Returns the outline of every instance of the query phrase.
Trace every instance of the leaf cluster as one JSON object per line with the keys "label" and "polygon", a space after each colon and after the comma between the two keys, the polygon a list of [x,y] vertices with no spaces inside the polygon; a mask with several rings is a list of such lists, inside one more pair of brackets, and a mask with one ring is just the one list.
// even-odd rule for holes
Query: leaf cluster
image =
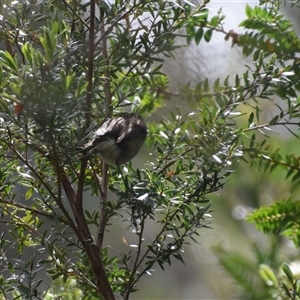
{"label": "leaf cluster", "polygon": [[247,19],[239,25],[249,30],[238,38],[238,44],[242,46],[244,55],[248,56],[256,49],[262,50],[266,53],[271,54],[275,52],[279,57],[292,58],[296,56],[300,49],[300,45],[298,40],[298,36],[294,29],[291,21],[286,19],[279,11],[280,6],[277,1],[271,1],[268,5],[267,9],[262,6],[256,6],[253,8],[248,5],[246,8]]}
{"label": "leaf cluster", "polygon": [[236,297],[251,297],[251,299],[272,299],[275,297],[282,299],[299,299],[299,280],[295,271],[292,271],[292,264],[282,263],[283,258],[279,254],[279,249],[281,248],[280,241],[275,238],[270,239],[270,240],[268,249],[264,249],[261,245],[253,244],[251,248],[251,256],[235,252],[229,251],[222,248],[221,246],[215,247],[215,252],[218,257],[219,261],[222,266],[232,278],[239,285],[239,289],[235,291]]}
{"label": "leaf cluster", "polygon": [[[167,95],[167,76],[161,72],[163,56],[170,57],[176,47],[174,43],[179,30],[186,27],[187,22],[195,23],[205,11],[203,6],[191,10],[189,4],[173,5],[167,2],[142,1],[138,2],[117,1],[112,4],[101,2],[99,16],[95,16],[95,4],[87,5],[64,1],[29,1],[21,5],[14,3],[4,8],[2,27],[4,31],[5,51],[0,51],[0,99],[1,115],[0,124],[1,188],[0,192],[1,222],[7,231],[0,241],[4,267],[1,273],[1,290],[4,295],[11,295],[17,288],[16,297],[47,298],[53,291],[44,291],[40,285],[46,281],[39,274],[48,274],[53,281],[62,280],[66,286],[71,278],[75,278],[76,284],[86,297],[100,297],[114,300],[114,292],[119,292],[126,299],[137,289],[136,285],[144,274],[151,275],[156,264],[162,268],[174,258],[183,262],[184,246],[195,239],[200,228],[207,228],[210,221],[210,206],[207,195],[220,189],[230,172],[230,162],[234,157],[234,139],[228,134],[223,136],[225,123],[221,120],[215,128],[206,104],[207,118],[199,119],[194,115],[172,114],[160,124],[149,124],[149,145],[153,150],[153,159],[144,170],[134,170],[130,164],[126,170],[109,169],[96,158],[79,157],[76,146],[85,142],[97,124],[126,107],[141,114],[149,114],[161,106]],[[123,218],[123,211],[128,215],[129,229],[138,242],[118,256],[111,257],[104,243],[104,237],[113,218]],[[100,209],[92,211],[84,210],[85,191],[89,191],[99,199]],[[158,227],[157,235],[149,240],[144,235],[147,222],[154,222]],[[108,198],[108,189],[116,194],[117,200]],[[26,252],[32,249],[35,254],[26,260]],[[92,228],[96,228],[96,234],[92,234]]]}
{"label": "leaf cluster", "polygon": [[[291,28],[291,24],[278,14],[278,7],[272,1],[267,9],[247,7],[247,19],[241,25],[250,31],[241,36],[224,32],[222,11],[209,20],[206,3],[196,8],[187,2],[145,1],[126,1],[118,0],[113,3],[100,2],[100,16],[95,16],[95,0],[89,5],[81,5],[75,1],[26,1],[23,6],[15,4],[5,10],[2,24],[6,51],[0,51],[0,159],[0,193],[1,223],[6,226],[7,232],[1,236],[0,250],[4,268],[0,278],[0,290],[9,296],[13,291],[7,280],[17,289],[21,297],[34,297],[45,298],[50,295],[39,288],[43,280],[37,276],[44,268],[53,280],[61,280],[67,285],[71,277],[86,297],[113,299],[116,292],[128,300],[131,293],[137,290],[137,284],[143,275],[152,275],[156,264],[163,269],[175,259],[184,262],[184,249],[187,244],[198,241],[199,229],[210,228],[211,214],[209,196],[223,187],[233,170],[233,162],[248,161],[271,172],[281,166],[294,181],[299,181],[299,159],[296,154],[283,158],[279,151],[272,152],[267,139],[275,126],[286,128],[297,139],[298,135],[289,126],[299,126],[299,61],[296,55],[299,51],[299,38]],[[167,90],[168,79],[161,69],[165,57],[172,57],[176,39],[183,31],[188,43],[209,42],[214,31],[226,34],[226,39],[232,36],[234,44],[242,47],[246,55],[253,54],[253,63],[243,75],[213,81],[205,80],[192,87],[188,84],[182,88],[180,95],[192,108],[190,113],[184,115],[179,108],[171,112],[159,122],[149,122],[148,148],[152,152],[143,169],[134,169],[131,163],[119,169],[109,168],[95,157],[80,156],[75,147],[84,143],[96,126],[115,113],[128,109],[145,115],[153,113],[170,96]],[[257,210],[250,218],[264,231],[275,233],[283,232],[299,244],[297,204],[294,200]],[[122,237],[126,249],[117,256],[111,256],[104,239],[115,217],[125,221],[129,233],[136,242],[131,245]],[[99,206],[92,211],[85,209],[86,191],[99,198]],[[274,103],[274,116],[264,120],[263,108],[266,103]],[[30,247],[36,253],[27,261],[23,252]],[[147,230],[150,223],[155,229],[155,234],[149,236]],[[279,97],[285,105],[275,103],[275,97]],[[244,272],[235,271],[236,279]],[[295,291],[297,283],[291,282]]]}
{"label": "leaf cluster", "polygon": [[290,199],[285,201],[284,200],[276,202],[271,205],[267,207],[262,207],[251,214],[248,218],[249,221],[255,223],[258,229],[259,229],[266,233],[276,234],[277,235],[281,233],[294,241],[296,247],[299,247],[299,227],[298,223],[299,207],[299,201],[294,201]]}

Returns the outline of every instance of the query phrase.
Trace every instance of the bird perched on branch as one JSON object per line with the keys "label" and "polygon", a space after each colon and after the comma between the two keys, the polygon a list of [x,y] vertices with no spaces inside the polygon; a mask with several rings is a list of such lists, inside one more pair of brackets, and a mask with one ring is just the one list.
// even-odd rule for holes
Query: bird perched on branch
{"label": "bird perched on branch", "polygon": [[147,133],[147,126],[142,117],[134,113],[123,113],[121,116],[110,119],[104,122],[100,128],[95,133],[92,141],[84,145],[79,151],[89,151],[98,153],[103,160],[105,162],[111,165],[119,166],[129,161],[135,157],[144,143]]}

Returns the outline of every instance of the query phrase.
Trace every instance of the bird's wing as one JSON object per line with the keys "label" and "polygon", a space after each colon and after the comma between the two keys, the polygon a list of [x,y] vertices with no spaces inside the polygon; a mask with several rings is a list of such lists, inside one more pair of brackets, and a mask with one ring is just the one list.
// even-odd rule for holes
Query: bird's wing
{"label": "bird's wing", "polygon": [[113,119],[109,119],[107,120],[102,124],[100,128],[99,127],[95,133],[96,134],[94,135],[99,137],[105,135],[109,130],[110,125],[113,121]]}
{"label": "bird's wing", "polygon": [[120,130],[118,124],[118,120],[116,119],[109,119],[103,123],[100,128],[96,131],[92,141],[93,146],[94,145],[107,139],[112,139],[116,140],[116,136],[117,138],[119,135],[118,131]]}
{"label": "bird's wing", "polygon": [[141,134],[141,132],[140,128],[134,125],[133,126],[129,126],[129,127],[120,131],[120,135],[117,140],[116,142],[119,143],[125,138],[130,138]]}
{"label": "bird's wing", "polygon": [[116,142],[119,143],[125,138],[129,138],[143,134],[147,135],[147,128],[145,122],[140,117],[134,116],[133,118],[132,114],[130,118],[122,118],[122,119],[119,125],[119,136]]}
{"label": "bird's wing", "polygon": [[93,139],[92,144],[98,143],[100,141],[107,139],[114,139],[116,143],[120,143],[123,139],[133,137],[144,133],[147,134],[147,129],[143,119],[132,114],[128,114],[126,113],[119,117],[113,118],[106,121],[102,124],[100,128],[96,131]]}

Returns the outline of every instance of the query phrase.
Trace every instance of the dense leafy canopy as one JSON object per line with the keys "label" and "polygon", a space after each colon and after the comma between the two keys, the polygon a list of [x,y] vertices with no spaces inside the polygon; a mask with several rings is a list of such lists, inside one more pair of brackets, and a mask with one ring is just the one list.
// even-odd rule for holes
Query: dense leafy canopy
{"label": "dense leafy canopy", "polygon": [[[291,23],[280,14],[277,2],[267,1],[264,5],[246,9],[247,18],[240,25],[246,29],[245,34],[238,34],[232,30],[227,32],[223,27],[224,16],[220,13],[210,19],[206,2],[197,7],[186,1],[116,1],[112,3],[101,1],[99,6],[93,1],[84,5],[76,1],[13,1],[2,8],[1,39],[5,49],[0,52],[0,201],[1,223],[5,225],[0,242],[1,262],[4,270],[0,275],[0,289],[5,297],[12,294],[16,297],[47,299],[56,293],[54,287],[50,290],[41,288],[40,272],[47,272],[53,280],[63,280],[68,287],[73,277],[77,286],[74,293],[83,295],[82,299],[100,298],[113,299],[116,292],[126,299],[135,291],[142,276],[152,275],[154,266],[159,265],[162,269],[174,259],[184,262],[184,249],[190,243],[196,242],[200,229],[208,228],[211,221],[210,195],[222,188],[233,171],[235,163],[243,161],[271,172],[281,167],[293,181],[299,182],[299,158],[296,154],[283,156],[278,149],[273,150],[268,133],[282,127],[298,139],[300,74],[299,69],[300,40]],[[194,86],[188,84],[182,87],[180,96],[191,108],[191,113],[183,113],[178,106],[159,122],[152,121],[150,117],[170,96],[167,75],[162,72],[163,59],[172,59],[176,37],[184,35],[188,43],[209,43],[215,33],[224,34],[226,40],[231,39],[233,46],[242,47],[244,55],[252,57],[253,63],[244,74],[211,81],[207,79]],[[148,117],[149,133],[147,146],[151,155],[142,168],[134,168],[131,162],[121,169],[109,168],[96,157],[81,156],[76,149],[104,119],[124,110],[131,110]],[[283,233],[299,245],[298,201],[292,198],[258,210],[248,217],[263,231],[275,234]],[[137,244],[129,244],[124,236],[121,240],[126,247],[119,255],[111,255],[103,236],[112,235],[111,224],[115,218],[122,218]],[[289,283],[283,285],[287,295],[299,294],[299,284],[295,282],[287,265],[282,266]],[[92,210],[85,208],[87,197],[86,191],[98,198],[99,205]],[[266,101],[273,103],[273,116],[267,120],[262,116]],[[273,286],[279,287],[268,267],[261,267],[261,275],[272,279]],[[156,231],[152,238],[147,235],[147,227],[153,221]],[[227,257],[222,264],[228,268],[233,259],[237,263],[239,257]],[[23,253],[33,248],[29,260]],[[235,279],[242,278],[236,271]]]}

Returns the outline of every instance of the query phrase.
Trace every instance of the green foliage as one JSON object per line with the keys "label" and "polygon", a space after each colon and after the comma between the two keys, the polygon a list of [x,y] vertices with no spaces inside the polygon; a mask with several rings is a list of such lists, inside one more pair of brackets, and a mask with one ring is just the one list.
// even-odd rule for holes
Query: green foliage
{"label": "green foliage", "polygon": [[[223,25],[224,16],[221,11],[210,19],[205,2],[197,8],[187,2],[145,1],[130,2],[118,0],[110,5],[102,1],[100,6],[101,16],[94,16],[95,1],[85,6],[73,1],[38,1],[12,2],[3,15],[3,32],[0,37],[5,43],[5,51],[0,51],[0,216],[5,228],[0,241],[1,265],[0,290],[6,297],[50,299],[55,297],[91,299],[114,299],[116,292],[126,300],[135,291],[142,276],[151,275],[157,265],[163,269],[175,259],[184,262],[184,249],[191,243],[195,243],[201,229],[211,228],[211,194],[221,189],[233,171],[233,163],[243,161],[270,172],[280,168],[295,182],[299,182],[299,157],[295,154],[285,156],[270,146],[269,134],[279,127],[287,129],[295,138],[299,138],[292,126],[299,126],[299,38],[288,21],[279,14],[277,4],[272,2],[266,7],[246,8],[247,19],[240,24],[248,30],[244,35],[237,35],[234,31],[226,32]],[[142,169],[134,169],[131,163],[121,168],[109,168],[95,157],[80,156],[75,148],[87,140],[91,132],[108,117],[126,109],[148,116],[161,107],[170,96],[167,90],[168,77],[161,71],[165,56],[172,59],[176,37],[184,34],[188,43],[209,42],[216,32],[226,34],[225,39],[232,38],[233,44],[242,47],[245,55],[253,55],[253,63],[244,74],[211,82],[207,79],[193,87],[189,84],[183,87],[180,96],[191,108],[191,113],[185,114],[177,107],[159,122],[148,122],[149,132],[147,143],[152,155]],[[269,298],[280,289],[277,273],[280,263],[272,265],[261,258],[266,256],[256,247],[257,263],[235,254],[231,255],[221,251],[221,263],[240,285],[256,299]],[[284,233],[299,246],[298,202],[292,199],[287,202],[279,201],[269,207],[257,210],[249,218],[260,230],[275,234]],[[114,234],[109,229],[115,218],[121,219],[135,242],[129,244],[124,236],[121,240],[124,246],[117,255],[112,255],[103,237]],[[287,280],[282,285],[285,292],[292,300],[300,288],[286,264],[282,268]],[[99,204],[95,209],[85,209],[86,195],[85,190],[97,197]],[[273,104],[274,114],[267,120],[263,115],[265,103]],[[45,280],[39,274],[49,275],[53,284],[50,290],[40,287]],[[155,229],[149,237],[147,224],[152,224]],[[24,253],[29,250],[35,253],[27,259]],[[275,103],[274,97],[279,97],[285,105]],[[62,284],[66,290],[61,291],[56,288]],[[272,284],[272,290],[266,287],[266,282]],[[276,258],[271,250],[269,258]],[[257,283],[261,289],[253,289]]]}
{"label": "green foliage", "polygon": [[[61,279],[63,278],[58,278],[54,280],[53,279],[52,285],[50,289],[44,299],[47,300],[57,299],[62,298],[67,300],[86,299],[94,299],[89,296],[84,295],[82,291],[82,290],[77,287],[77,283],[75,279],[70,277],[65,281]],[[86,298],[89,297],[91,298]]]}
{"label": "green foliage", "polygon": [[[238,285],[239,288],[236,291],[235,297],[240,298],[244,297],[254,299],[272,299],[274,292],[279,289],[279,285],[273,272],[272,269],[278,270],[280,266],[280,259],[278,249],[280,246],[278,242],[274,240],[271,244],[269,249],[264,249],[260,246],[256,244],[252,244],[250,255],[248,254],[240,253],[236,251],[229,251],[220,246],[215,247],[214,251],[218,258],[221,265]],[[270,279],[272,279],[272,284],[270,283]]]}
{"label": "green foliage", "polygon": [[[250,255],[240,254],[240,253],[228,251],[219,246],[215,248],[215,251],[223,268],[231,275],[232,279],[238,284],[239,288],[236,292],[236,297],[242,298],[240,297],[255,299],[299,299],[299,282],[298,275],[292,272],[288,263],[282,263],[283,257],[279,257],[279,251],[281,247],[280,242],[273,239],[270,243],[270,248],[266,250],[256,244],[252,246]],[[297,266],[300,262],[296,262]]]}
{"label": "green foliage", "polygon": [[244,55],[248,56],[256,49],[260,49],[267,53],[276,53],[280,57],[294,57],[300,50],[300,44],[297,33],[295,31],[292,27],[292,23],[279,13],[279,3],[276,1],[271,1],[267,10],[262,6],[256,6],[253,8],[247,5],[246,12],[248,18],[239,25],[251,30],[242,35],[238,39],[238,44],[243,46],[243,51]]}
{"label": "green foliage", "polygon": [[[277,169],[295,184],[299,183],[299,154],[293,153],[283,154],[280,148],[274,149],[271,144],[270,137],[279,127],[284,128],[299,141],[299,136],[296,131],[299,126],[299,52],[300,38],[292,28],[292,23],[279,14],[279,2],[269,2],[263,6],[246,8],[247,19],[239,24],[249,30],[241,36],[232,31],[227,33],[220,24],[212,29],[226,33],[226,40],[232,38],[233,45],[241,46],[245,56],[253,55],[253,65],[247,66],[249,70],[240,77],[236,75],[234,87],[230,84],[227,77],[221,85],[219,78],[210,86],[207,80],[198,84],[192,91],[188,85],[183,91],[187,94],[186,99],[197,107],[201,106],[202,117],[207,123],[214,114],[214,104],[219,103],[220,107],[217,111],[222,113],[222,108],[227,108],[227,113],[232,115],[230,125],[240,127],[235,133],[239,147],[240,159],[257,167],[267,173],[273,173]],[[283,281],[278,279],[279,275],[270,268],[268,264],[260,266],[260,275],[266,283],[265,295],[262,288],[254,290],[255,283],[253,281],[258,275],[252,261],[236,254],[226,253],[222,259],[222,265],[233,278],[249,293],[256,299],[265,299],[272,298],[276,293],[282,297],[297,299],[298,295],[298,281],[289,279],[288,289]],[[282,234],[293,240],[296,247],[299,247],[299,222],[298,201],[292,198],[287,201],[275,198],[275,203],[270,206],[258,209],[249,216],[249,220],[256,224],[257,228],[265,232],[277,235]],[[202,101],[208,97],[213,104],[209,114],[203,113]],[[265,105],[270,105],[273,101],[272,118],[266,119],[263,113]],[[274,99],[275,95],[282,101],[280,102]],[[211,122],[216,124],[215,119],[212,117]],[[240,122],[242,117],[246,122]],[[271,282],[272,287],[267,286]],[[225,118],[226,123],[229,118]]]}
{"label": "green foliage", "polygon": [[262,207],[257,210],[251,214],[248,218],[249,221],[255,223],[256,227],[266,233],[277,234],[277,235],[281,233],[291,239],[292,239],[296,247],[300,247],[300,238],[299,221],[300,205],[299,201],[293,201],[290,199],[286,201],[279,201],[267,207]]}
{"label": "green foliage", "polygon": [[299,299],[300,297],[300,293],[299,278],[295,278],[295,277],[287,263],[283,263],[282,266],[282,270],[284,274],[283,280],[282,283],[282,287],[288,299]]}
{"label": "green foliage", "polygon": [[[128,299],[131,293],[137,290],[137,284],[143,275],[151,275],[156,264],[162,268],[174,258],[183,262],[184,247],[195,239],[200,229],[207,228],[211,220],[209,194],[220,189],[230,172],[230,163],[235,157],[235,138],[226,132],[223,112],[217,113],[218,103],[214,110],[214,118],[209,117],[209,101],[205,105],[206,118],[200,119],[197,114],[182,115],[180,111],[173,112],[160,124],[149,124],[149,145],[154,153],[146,169],[133,169],[131,164],[121,170],[112,168],[108,172],[99,159],[80,157],[76,149],[105,118],[121,111],[126,107],[141,114],[150,114],[163,105],[167,92],[168,77],[161,72],[163,56],[170,57],[175,48],[174,42],[181,28],[192,28],[196,24],[202,28],[209,22],[205,5],[192,9],[191,4],[171,5],[166,2],[143,1],[136,3],[117,1],[110,6],[103,3],[101,18],[94,16],[93,5],[85,7],[73,2],[44,1],[40,2],[12,3],[4,8],[3,20],[5,51],[0,51],[1,75],[1,121],[0,125],[1,185],[1,221],[6,230],[1,239],[1,252],[3,271],[0,289],[5,296],[46,299],[50,297],[65,297],[66,293],[55,288],[56,282],[62,282],[67,290],[76,284],[69,297],[114,299],[114,292]],[[118,256],[111,257],[103,239],[112,218],[122,218],[126,213],[133,236],[137,238],[137,245],[131,245]],[[99,197],[100,210],[82,209],[86,190]],[[153,220],[159,229],[151,240],[145,238],[146,224]],[[47,290],[41,285],[46,279],[39,274],[49,275],[53,283],[52,289]],[[203,36],[208,43],[213,30],[207,29]],[[203,34],[189,34],[199,44]],[[117,200],[107,198],[108,189],[115,193]],[[30,248],[35,254],[28,260],[25,254]],[[86,8],[91,8],[88,18],[82,17]],[[146,13],[152,17],[143,20]]]}

